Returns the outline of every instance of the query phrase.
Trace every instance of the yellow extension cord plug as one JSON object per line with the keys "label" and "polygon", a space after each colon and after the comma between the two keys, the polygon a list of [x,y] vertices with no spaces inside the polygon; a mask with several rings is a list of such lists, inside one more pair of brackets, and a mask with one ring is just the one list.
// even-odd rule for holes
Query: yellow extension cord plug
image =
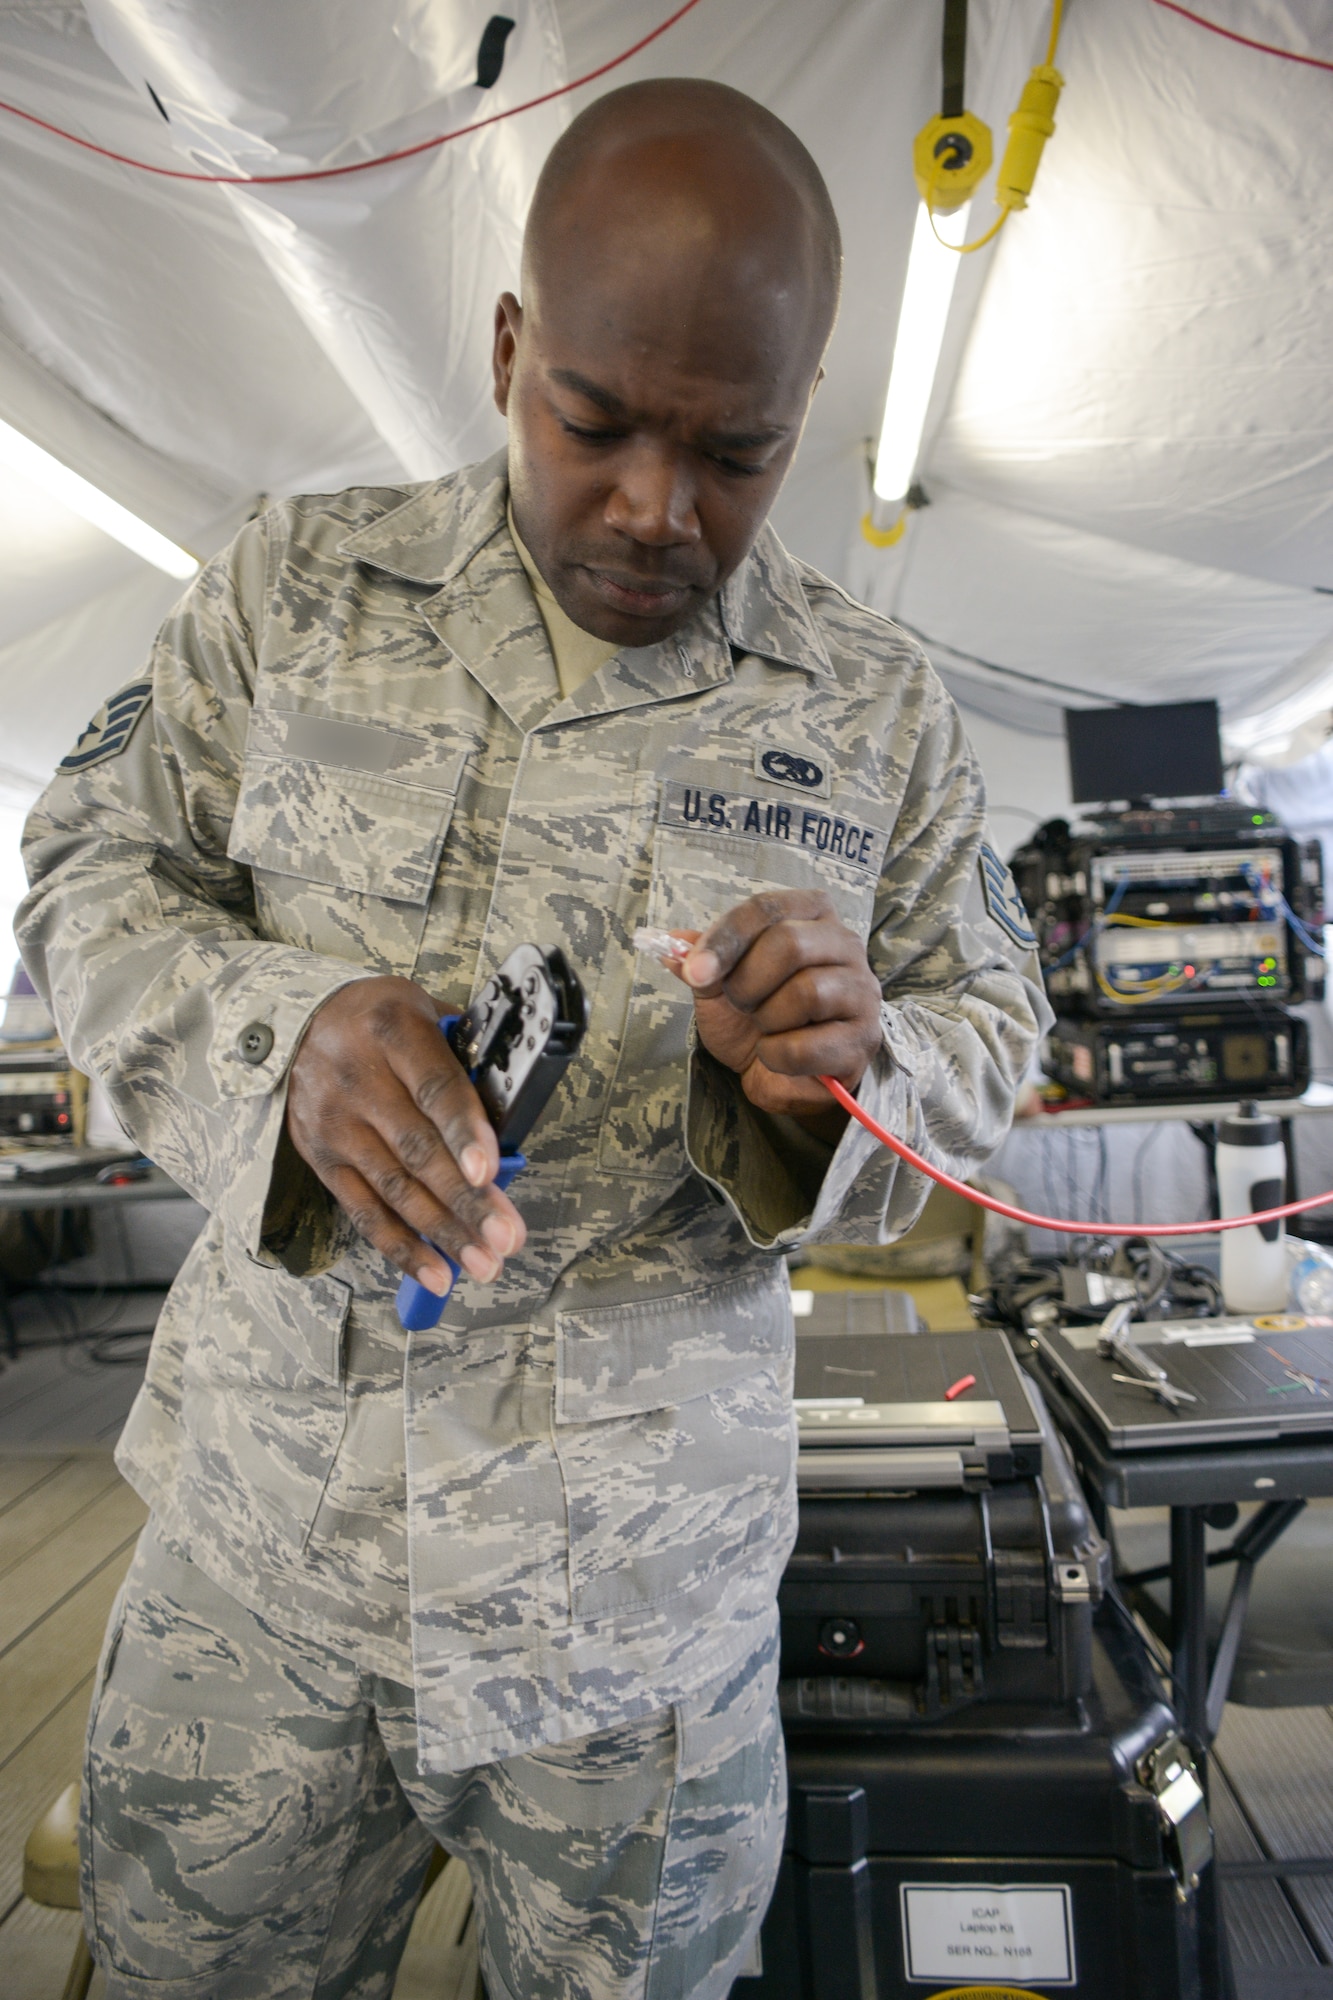
{"label": "yellow extension cord plug", "polygon": [[1008,120],[1009,136],[998,173],[994,197],[997,205],[1006,212],[1026,208],[1046,142],[1055,131],[1055,112],[1065,78],[1050,64],[1032,70],[1021,94],[1019,104]]}

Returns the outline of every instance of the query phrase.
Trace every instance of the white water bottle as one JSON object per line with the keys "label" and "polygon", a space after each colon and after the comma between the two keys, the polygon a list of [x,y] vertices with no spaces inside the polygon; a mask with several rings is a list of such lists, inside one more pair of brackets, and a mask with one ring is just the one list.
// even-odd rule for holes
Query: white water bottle
{"label": "white water bottle", "polygon": [[[1286,1156],[1278,1118],[1260,1113],[1252,1101],[1221,1122],[1215,1156],[1220,1215],[1226,1218],[1278,1206],[1283,1202],[1286,1176]],[[1221,1233],[1221,1285],[1226,1309],[1241,1313],[1280,1311],[1286,1304],[1288,1273],[1283,1224],[1280,1220]]]}

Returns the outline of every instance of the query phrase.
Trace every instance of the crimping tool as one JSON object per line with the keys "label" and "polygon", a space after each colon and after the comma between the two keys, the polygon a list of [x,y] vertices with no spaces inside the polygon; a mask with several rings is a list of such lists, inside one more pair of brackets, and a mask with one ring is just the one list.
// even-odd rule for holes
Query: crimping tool
{"label": "crimping tool", "polygon": [[[519,1147],[541,1113],[582,1040],[586,1025],[586,1001],[580,982],[558,947],[545,952],[532,943],[518,946],[474,996],[464,1014],[444,1016],[439,1023],[452,1050],[467,1071],[500,1141],[500,1164],[493,1184],[504,1191],[528,1162]],[[449,1295],[433,1293],[410,1277],[403,1277],[397,1293],[398,1316],[405,1330],[423,1330],[436,1325]],[[446,1255],[445,1259],[456,1280],[460,1266]]]}

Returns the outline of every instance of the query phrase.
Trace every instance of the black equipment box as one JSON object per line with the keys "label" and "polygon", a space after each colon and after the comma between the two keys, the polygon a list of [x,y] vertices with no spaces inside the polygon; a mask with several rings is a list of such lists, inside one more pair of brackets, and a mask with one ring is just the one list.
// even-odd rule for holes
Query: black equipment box
{"label": "black equipment box", "polygon": [[1309,1030],[1301,1017],[1255,1005],[1241,1013],[1183,1012],[1172,1019],[1155,1010],[1141,1010],[1148,1017],[1111,1020],[1058,1019],[1048,1038],[1044,1060],[1047,1073],[1074,1095],[1107,1104],[1223,1100],[1246,1096],[1277,1098],[1301,1095],[1310,1082]]}
{"label": "black equipment box", "polygon": [[945,1996],[1072,1995],[1075,2000],[1205,2000],[1219,1992],[1214,1872],[1204,1796],[1139,1634],[1107,1608],[1094,1634],[1090,1688],[1081,1701],[1020,1720],[1010,1711],[978,1706],[925,1729],[788,1735],[789,1814],[784,1858],[760,1940],[761,1970],[734,1982],[731,2000],[943,2000]]}
{"label": "black equipment box", "polygon": [[68,1058],[59,1046],[32,1048],[16,1045],[0,1049],[0,1138],[80,1138],[87,1088],[86,1078],[71,1069]]}
{"label": "black equipment box", "polygon": [[994,1331],[934,1335],[828,1332],[823,1314],[797,1326],[795,1395],[799,1438],[798,1483],[802,1492],[869,1492],[938,1486],[954,1490],[1040,1472],[1043,1448],[1041,1427],[1006,1336]]}
{"label": "black equipment box", "polygon": [[[1313,947],[1322,918],[1322,871],[1318,841],[1296,842],[1261,812],[1248,828],[1187,830],[1180,815],[1107,815],[1094,827],[1072,830],[1064,820],[1049,821],[1013,858],[1011,866],[1037,935],[1047,992],[1060,1015],[1123,1018],[1150,1006],[1155,1014],[1251,1004],[1277,1009],[1323,995],[1323,963]],[[1155,835],[1138,821],[1154,817],[1171,822]]]}
{"label": "black equipment box", "polygon": [[1165,1373],[1165,1394],[1155,1392],[1150,1382],[1126,1379],[1125,1362],[1099,1352],[1100,1329],[1095,1325],[1034,1326],[1031,1335],[1040,1369],[1087,1411],[1109,1445],[1116,1450],[1165,1450],[1203,1445],[1249,1445],[1333,1432],[1333,1326],[1290,1313],[1257,1316],[1132,1323],[1124,1330],[1135,1346]]}
{"label": "black equipment box", "polygon": [[[802,1330],[798,1321],[796,1373],[800,1518],[797,1541],[780,1586],[783,1715],[789,1732],[858,1729],[870,1722],[908,1727],[979,1702],[1026,1705],[1069,1702],[1088,1685],[1092,1612],[1104,1588],[1109,1560],[1036,1387],[1019,1370],[1006,1336],[993,1331],[948,1335],[831,1334]],[[951,1401],[944,1391],[971,1382]]]}

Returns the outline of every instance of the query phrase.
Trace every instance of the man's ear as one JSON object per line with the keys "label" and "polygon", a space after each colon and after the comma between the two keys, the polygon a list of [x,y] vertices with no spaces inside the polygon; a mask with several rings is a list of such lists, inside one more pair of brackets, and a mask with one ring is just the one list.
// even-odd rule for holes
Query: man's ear
{"label": "man's ear", "polygon": [[522,308],[513,293],[503,293],[497,301],[493,353],[494,400],[501,414],[506,415],[522,320]]}

